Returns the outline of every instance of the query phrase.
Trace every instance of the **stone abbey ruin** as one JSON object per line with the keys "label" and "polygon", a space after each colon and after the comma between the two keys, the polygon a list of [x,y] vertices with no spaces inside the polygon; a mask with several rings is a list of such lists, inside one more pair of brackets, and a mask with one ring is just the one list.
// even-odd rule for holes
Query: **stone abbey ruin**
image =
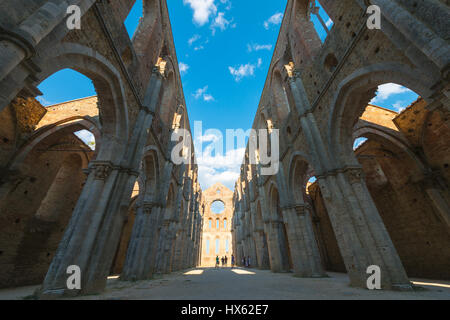
{"label": "stone abbey ruin", "polygon": [[[182,149],[186,163],[178,164],[171,159],[173,133],[191,131],[166,0],[144,0],[144,14],[131,40],[123,24],[136,0],[2,0],[0,10],[0,288],[40,285],[35,294],[42,299],[102,293],[113,274],[125,281],[143,280],[195,267],[214,267],[215,256],[234,255],[239,266],[243,257],[252,257],[252,267],[306,278],[326,276],[327,272],[347,273],[349,286],[366,288],[368,266],[375,265],[381,269],[383,290],[413,290],[410,277],[450,280],[450,15],[449,0],[319,0],[334,24],[322,43],[310,19],[313,0],[289,0],[252,129],[280,130],[278,173],[271,175],[260,174],[266,163],[249,161],[253,157],[259,159],[258,151],[247,149],[234,191],[218,183],[206,191],[200,188],[194,148]],[[38,101],[40,83],[62,69],[73,69],[92,80],[97,95],[45,107]],[[379,86],[388,83],[397,83],[419,94],[419,99],[399,113],[370,104]],[[69,30],[66,23],[66,10],[71,4],[80,7],[82,28]],[[381,30],[367,28],[367,6],[376,4],[381,10]],[[80,289],[67,289],[68,266],[77,265],[82,273]],[[73,133],[86,129],[96,137],[93,149]],[[221,201],[226,206],[222,214],[211,213],[211,203]],[[366,141],[354,150],[354,140],[363,137]]]}

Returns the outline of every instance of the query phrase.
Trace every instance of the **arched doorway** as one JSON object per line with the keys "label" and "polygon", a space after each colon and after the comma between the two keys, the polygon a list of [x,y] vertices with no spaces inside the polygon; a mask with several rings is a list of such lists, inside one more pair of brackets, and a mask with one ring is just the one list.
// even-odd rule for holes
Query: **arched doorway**
{"label": "arched doorway", "polygon": [[274,235],[277,240],[279,248],[280,255],[278,258],[279,270],[275,271],[282,272],[290,272],[293,268],[293,263],[288,238],[286,227],[283,220],[283,216],[282,211],[280,205],[280,201],[279,194],[277,188],[273,186],[270,194],[271,206],[271,214],[274,219],[273,226],[272,226]]}

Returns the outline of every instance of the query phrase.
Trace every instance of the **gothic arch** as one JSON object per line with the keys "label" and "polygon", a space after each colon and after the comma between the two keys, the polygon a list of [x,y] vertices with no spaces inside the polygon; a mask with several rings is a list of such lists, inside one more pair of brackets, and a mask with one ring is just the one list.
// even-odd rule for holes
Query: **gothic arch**
{"label": "gothic arch", "polygon": [[424,76],[419,78],[408,66],[390,63],[384,63],[368,66],[360,69],[349,76],[340,83],[333,101],[328,126],[328,132],[327,136],[332,159],[335,161],[337,166],[352,165],[358,165],[353,155],[351,139],[353,134],[353,129],[354,125],[365,109],[369,101],[373,97],[378,86],[385,83],[393,82],[409,88],[413,90],[426,99],[431,95],[429,88],[431,81]]}
{"label": "gothic arch", "polygon": [[160,47],[163,42],[161,35],[162,34],[161,21],[162,17],[160,4],[160,0],[143,0],[143,16],[132,38],[132,42],[137,55],[142,60],[145,56],[145,59],[154,63],[155,63],[160,52]]}
{"label": "gothic arch", "polygon": [[277,116],[279,123],[280,128],[283,122],[288,116],[290,112],[291,112],[287,95],[281,73],[277,69],[273,75],[272,82],[272,86],[273,98],[275,103]]}
{"label": "gothic arch", "polygon": [[289,162],[288,181],[288,187],[287,187],[289,194],[289,198],[292,199],[296,199],[296,193],[295,195],[296,190],[295,186],[296,182],[296,174],[295,176],[297,166],[299,162],[306,163],[307,163],[309,167],[312,162],[311,161],[310,156],[305,153],[301,151],[296,151],[291,154]]}
{"label": "gothic arch", "polygon": [[295,46],[297,50],[293,56],[297,62],[306,62],[307,60],[312,61],[316,56],[321,48],[322,43],[315,29],[313,24],[308,15],[308,8],[310,4],[311,0],[295,0],[291,18],[291,23],[293,27],[290,36],[291,41],[296,43],[298,45]]}
{"label": "gothic arch", "polygon": [[296,152],[291,158],[291,164],[289,172],[289,184],[290,198],[294,200],[294,204],[296,205],[305,203],[306,186],[309,178],[313,176],[314,171],[310,163],[307,158],[303,156],[301,152]]}
{"label": "gothic arch", "polygon": [[104,57],[93,49],[74,43],[63,43],[42,54],[47,58],[40,65],[43,71],[38,76],[38,82],[40,83],[56,72],[66,68],[75,70],[86,76],[92,80],[98,96],[98,105],[102,130],[102,138],[107,137],[104,141],[98,157],[100,160],[120,160],[115,158],[118,154],[122,154],[126,144],[129,131],[128,108],[121,76],[117,69]]}
{"label": "gothic arch", "polygon": [[174,184],[175,183],[171,182],[168,191],[166,201],[164,217],[166,219],[171,219],[174,213],[174,212],[176,205],[176,197]]}
{"label": "gothic arch", "polygon": [[[63,131],[70,132],[75,132],[84,129],[89,131],[94,134],[96,145],[100,146],[101,144],[100,131],[97,124],[88,119],[76,117],[74,118],[66,119],[45,128],[36,131],[34,135],[28,139],[27,143],[19,150],[11,162],[10,170],[16,170],[26,158],[29,153],[38,145],[44,140],[48,137],[54,134],[58,134]],[[97,151],[96,151],[93,158],[95,158]],[[86,161],[85,163],[85,167],[87,167]],[[84,160],[89,162],[89,159]]]}
{"label": "gothic arch", "polygon": [[143,184],[145,192],[144,193],[144,201],[156,201],[157,197],[157,192],[159,184],[160,186],[159,170],[158,153],[153,149],[149,149],[145,154],[143,160],[143,178],[144,182]]}
{"label": "gothic arch", "polygon": [[354,129],[353,135],[353,139],[364,137],[370,139],[385,141],[393,145],[410,156],[414,161],[416,165],[419,170],[424,171],[425,169],[425,164],[417,156],[412,149],[413,148],[400,134],[396,135],[382,127],[376,126],[369,123],[361,124],[358,122]]}
{"label": "gothic arch", "polygon": [[176,96],[176,84],[175,73],[171,70],[167,75],[167,76],[164,80],[164,87],[160,105],[157,111],[164,125],[169,128],[171,124],[170,122],[171,116],[173,116],[176,110],[177,101]]}
{"label": "gothic arch", "polygon": [[283,216],[281,208],[281,200],[279,192],[278,187],[275,182],[271,181],[270,183],[269,192],[269,208],[271,217],[276,221],[283,221]]}

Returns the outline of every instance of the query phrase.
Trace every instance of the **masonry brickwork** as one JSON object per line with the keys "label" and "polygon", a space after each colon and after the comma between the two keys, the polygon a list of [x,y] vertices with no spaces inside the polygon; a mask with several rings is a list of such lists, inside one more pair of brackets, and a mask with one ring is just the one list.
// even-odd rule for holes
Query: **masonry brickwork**
{"label": "masonry brickwork", "polygon": [[[288,0],[274,54],[253,125],[253,129],[281,130],[279,172],[272,176],[261,175],[262,163],[250,163],[248,149],[233,193],[218,184],[205,195],[200,188],[193,149],[183,148],[184,164],[174,163],[170,155],[176,142],[171,141],[172,133],[190,129],[166,0],[144,0],[144,16],[131,40],[123,23],[137,0],[3,0],[0,7],[0,287],[42,284],[36,294],[43,299],[99,293],[104,290],[109,275],[119,275],[122,280],[136,281],[210,262],[204,254],[212,199],[224,200],[231,239],[230,249],[239,264],[243,257],[251,257],[252,266],[277,272],[293,272],[300,277],[324,277],[327,270],[347,272],[352,286],[366,287],[367,266],[378,265],[382,271],[382,288],[412,290],[409,276],[449,279],[450,181],[449,119],[450,13],[446,0],[320,0],[334,24],[322,44],[310,18],[314,12],[311,0]],[[91,78],[97,95],[44,108],[35,98],[43,94],[37,87],[54,73],[69,68]],[[415,91],[421,98],[399,114],[369,104],[380,84],[396,83]],[[368,3],[380,6],[382,13],[381,30],[369,30],[366,25]],[[67,6],[79,5],[82,16],[80,30],[69,30],[66,24]],[[67,290],[67,267],[79,265],[82,275],[81,290]],[[73,134],[83,129],[91,132],[95,138],[95,151]],[[353,140],[362,137],[369,139],[353,151]],[[219,188],[226,198],[212,196]]]}
{"label": "masonry brickwork", "polygon": [[[201,259],[201,266],[206,267],[214,267],[216,263],[216,257],[222,258],[226,256],[228,266],[231,266],[231,255],[233,251],[231,229],[231,223],[233,219],[233,208],[232,204],[233,196],[233,192],[222,184],[221,183],[217,183],[203,191],[203,201],[205,208],[203,219],[203,223]],[[219,201],[224,205],[224,211],[217,213],[211,209],[212,204]]]}
{"label": "masonry brickwork", "polygon": [[[200,264],[200,237],[202,225],[201,196],[193,150],[183,152],[184,164],[172,163],[171,154],[174,145],[170,135],[182,129],[190,130],[166,2],[157,0],[144,0],[144,13],[134,37],[129,38],[124,22],[136,0],[107,1],[5,0],[0,5],[0,213],[0,287],[43,284],[36,294],[42,298],[55,298],[67,295],[91,294],[103,291],[108,275],[118,275],[125,280],[149,279],[156,273],[166,273]],[[68,67],[92,79],[97,95],[44,108],[35,98],[42,94],[36,87],[53,74]],[[78,265],[82,271],[81,290],[67,290],[67,267],[71,265]],[[78,5],[81,10],[81,29],[69,30],[66,23],[68,5]],[[81,130],[91,131],[95,138],[95,151],[73,134]]]}
{"label": "masonry brickwork", "polygon": [[[367,268],[372,265],[380,266],[382,274],[382,289],[411,290],[410,277],[449,279],[450,215],[449,171],[450,57],[449,33],[450,25],[448,1],[375,0],[371,1],[345,0],[341,1],[323,0],[319,1],[333,23],[323,44],[310,18],[314,11],[314,1],[290,0],[287,5],[271,65],[252,129],[280,130],[280,157],[278,173],[272,176],[262,175],[262,163],[251,163],[248,147],[234,195],[233,241],[238,263],[242,256],[254,256],[259,268],[269,268],[275,272],[292,272],[302,277],[324,276],[326,271],[347,271],[352,286],[366,287]],[[422,98],[399,114],[369,104],[381,84],[396,83],[415,91]],[[367,8],[370,3],[381,8],[381,30],[367,28]],[[369,139],[355,151],[352,147],[355,139],[362,137]],[[314,176],[315,184],[308,185]]]}

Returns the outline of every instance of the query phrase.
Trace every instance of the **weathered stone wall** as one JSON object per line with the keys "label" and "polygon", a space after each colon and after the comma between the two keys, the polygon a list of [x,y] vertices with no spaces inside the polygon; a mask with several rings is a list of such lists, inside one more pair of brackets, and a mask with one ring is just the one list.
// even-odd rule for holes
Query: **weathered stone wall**
{"label": "weathered stone wall", "polygon": [[318,220],[315,230],[318,237],[318,243],[321,250],[322,259],[324,266],[327,271],[342,272],[346,272],[345,265],[341,255],[333,229],[324,203],[321,195],[319,186],[315,183],[309,187],[310,196],[314,204],[315,212],[317,214]]}
{"label": "weathered stone wall", "polygon": [[81,170],[86,164],[92,153],[90,149],[70,132],[64,132],[45,139],[33,149],[20,169],[21,174],[19,180],[15,182],[14,187],[0,205],[1,218],[0,263],[3,271],[0,277],[1,287],[36,284],[42,282],[69,220],[77,201],[85,180],[85,175]]}
{"label": "weathered stone wall", "polygon": [[[186,164],[175,165],[170,157],[171,135],[179,129],[190,130],[167,8],[165,1],[144,1],[144,13],[135,36],[130,40],[124,22],[136,0],[106,1],[83,0],[69,1],[38,0],[32,1],[15,0],[1,2],[2,33],[7,34],[0,42],[0,164],[1,168],[0,191],[1,218],[7,220],[2,226],[2,235],[0,261],[5,271],[0,279],[0,286],[40,283],[43,279],[42,297],[100,292],[104,287],[110,272],[122,272],[122,277],[150,277],[155,270],[174,271],[199,264],[201,217],[201,195],[193,153],[185,154]],[[97,95],[44,108],[33,99],[42,94],[36,87],[54,73],[67,68],[75,70],[92,80]],[[95,135],[96,152],[83,145],[80,162],[64,162],[72,147],[82,144],[72,133],[86,129]],[[74,264],[79,265],[83,273],[83,291],[58,292],[65,285],[66,267]],[[66,10],[69,5],[78,5],[82,12],[81,29],[69,30],[66,24]],[[54,211],[60,212],[60,218],[34,232],[33,223]],[[132,192],[137,182],[139,186],[139,195]],[[55,250],[59,250],[57,259],[53,259]],[[73,169],[73,179],[66,174]],[[34,247],[36,254],[28,254]],[[20,275],[27,270],[28,276]],[[172,197],[169,202],[170,185]]]}
{"label": "weathered stone wall", "polygon": [[[233,192],[220,183],[217,183],[212,186],[203,192],[203,200],[205,204],[205,212],[203,216],[203,230],[201,238],[202,240],[201,266],[206,267],[215,267],[217,255],[220,259],[226,255],[228,259],[228,265],[231,265],[231,255],[233,251],[233,246],[231,232],[231,226],[233,218],[233,213],[232,202]],[[224,205],[224,211],[219,214],[214,213],[211,209],[211,205],[216,201],[221,201]],[[219,250],[216,252],[216,240],[219,239]],[[209,240],[209,252],[207,252],[207,243]],[[226,241],[228,241],[228,251],[226,251]],[[219,221],[219,229],[217,229],[217,221]],[[226,220],[226,228],[224,224]]]}
{"label": "weathered stone wall", "polygon": [[[367,2],[354,0],[320,2],[334,23],[322,44],[310,20],[312,0],[291,0],[287,5],[269,72],[253,125],[254,129],[278,129],[280,133],[280,170],[273,176],[260,176],[261,164],[249,165],[247,157],[243,164],[235,195],[235,206],[238,216],[234,237],[236,254],[241,255],[253,251],[249,236],[256,240],[251,226],[243,221],[256,216],[250,203],[260,201],[263,205],[264,232],[267,236],[272,271],[286,271],[288,256],[293,257],[294,272],[304,276],[321,275],[317,255],[324,259],[324,247],[334,247],[321,264],[328,268],[342,271],[332,234],[325,225],[323,242],[317,234],[318,230],[310,221],[324,214],[326,208],[336,241],[352,285],[366,287],[366,268],[373,264],[379,265],[385,274],[382,287],[386,289],[411,288],[405,270],[412,270],[411,261],[399,240],[408,232],[413,234],[421,229],[403,221],[404,230],[396,234],[387,217],[393,214],[393,208],[384,213],[375,196],[373,183],[380,183],[381,178],[366,180],[363,175],[368,168],[352,149],[354,139],[360,137],[388,141],[412,158],[414,163],[389,172],[395,182],[410,176],[415,187],[422,186],[409,201],[424,199],[422,204],[410,210],[421,208],[427,211],[427,233],[440,232],[435,241],[447,242],[444,234],[450,227],[448,164],[448,101],[449,83],[448,70],[450,48],[448,44],[449,9],[441,2],[398,0],[393,1],[379,0],[370,1],[382,10],[381,30],[367,28]],[[387,110],[368,105],[376,93],[378,86],[387,83],[396,83],[413,90],[423,98],[419,105],[403,112],[398,116]],[[305,199],[304,190],[310,176],[315,176],[320,193],[314,192],[312,196],[322,195],[323,204],[315,214]],[[430,273],[423,272],[431,265],[432,257],[417,261],[421,274],[445,277],[443,262]],[[427,243],[426,236],[422,235],[418,248]],[[284,227],[287,231],[287,242],[280,234]],[[435,212],[440,220],[432,220]],[[283,104],[288,101],[289,109]],[[403,172],[401,179],[397,172]]]}

